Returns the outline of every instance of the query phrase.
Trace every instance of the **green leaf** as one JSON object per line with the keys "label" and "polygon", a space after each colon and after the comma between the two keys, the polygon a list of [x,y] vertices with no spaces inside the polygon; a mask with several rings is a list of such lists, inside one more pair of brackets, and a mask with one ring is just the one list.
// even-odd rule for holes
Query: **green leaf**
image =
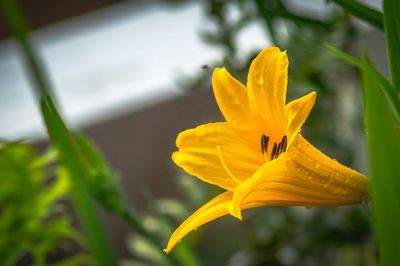
{"label": "green leaf", "polygon": [[86,181],[90,178],[90,165],[73,137],[66,127],[53,104],[50,97],[48,95],[40,100],[41,109],[50,138],[54,145],[58,148],[61,161],[64,163],[69,173],[72,188],[71,191],[75,204],[78,213],[88,238],[89,247],[94,257],[95,265],[116,265],[107,237],[105,235],[99,214],[97,213],[95,204],[89,192]]}
{"label": "green leaf", "polygon": [[[398,265],[398,249],[400,246],[400,172],[399,166],[400,150],[400,136],[393,121],[391,113],[382,91],[378,88],[374,73],[368,68],[363,68],[362,73],[362,84],[364,88],[365,96],[365,108],[366,128],[368,143],[372,195],[374,216],[381,261],[381,265],[386,266],[393,266]],[[369,62],[365,59],[364,62]]]}
{"label": "green leaf", "polygon": [[72,227],[68,213],[60,213],[59,211],[64,205],[61,200],[64,199],[69,190],[68,179],[62,176],[53,177],[53,168],[50,164],[56,161],[54,150],[44,155],[38,155],[31,145],[20,143],[2,143],[0,147],[0,259],[0,265],[16,265],[21,257],[29,253],[38,265],[43,265],[47,254],[52,251],[61,248],[64,243],[73,241],[79,244],[83,244],[80,234]]}
{"label": "green leaf", "polygon": [[383,21],[382,14],[378,11],[364,5],[354,0],[331,0],[334,2],[339,5],[353,15],[361,19],[378,28],[383,30]]}
{"label": "green leaf", "polygon": [[92,142],[82,134],[76,134],[75,139],[83,155],[87,160],[88,164],[88,168],[89,175],[87,180],[90,191],[97,201],[101,203],[105,208],[114,213],[121,214],[128,209],[120,187],[116,173],[109,167],[107,162],[100,151],[98,149],[93,142]]}
{"label": "green leaf", "polygon": [[399,15],[400,5],[400,1],[396,0],[384,0],[383,3],[384,19],[384,23],[386,39],[387,49],[387,53],[389,61],[392,83],[399,95],[400,93],[400,22]]}
{"label": "green leaf", "polygon": [[400,104],[399,95],[395,89],[386,79],[369,61],[360,59],[347,54],[341,51],[330,45],[325,45],[333,55],[359,68],[363,71],[367,71],[372,77],[371,82],[374,82],[375,86],[377,86],[383,93],[388,102],[397,125],[400,124]]}

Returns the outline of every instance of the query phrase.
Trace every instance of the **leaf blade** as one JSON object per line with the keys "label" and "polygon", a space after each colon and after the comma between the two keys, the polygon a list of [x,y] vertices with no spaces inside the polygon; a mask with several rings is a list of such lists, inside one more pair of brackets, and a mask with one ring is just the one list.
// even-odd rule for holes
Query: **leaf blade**
{"label": "leaf blade", "polygon": [[387,50],[390,68],[392,84],[396,89],[399,94],[400,90],[400,29],[400,20],[398,17],[398,11],[400,8],[400,2],[396,0],[383,0],[383,7],[384,15],[383,13],[385,31]]}
{"label": "leaf blade", "polygon": [[374,78],[369,69],[363,69],[362,74],[362,78],[365,95],[365,105],[366,127],[369,152],[370,171],[372,176],[371,181],[371,188],[374,207],[375,229],[377,234],[379,247],[381,254],[381,261],[382,265],[398,265],[398,248],[400,244],[400,205],[400,183],[398,165],[398,158],[400,158],[400,135],[396,131],[392,115],[388,107],[383,94],[377,87]]}
{"label": "leaf blade", "polygon": [[353,15],[357,17],[382,30],[384,29],[382,14],[378,11],[364,5],[356,1],[352,0],[331,0],[334,2],[339,5]]}

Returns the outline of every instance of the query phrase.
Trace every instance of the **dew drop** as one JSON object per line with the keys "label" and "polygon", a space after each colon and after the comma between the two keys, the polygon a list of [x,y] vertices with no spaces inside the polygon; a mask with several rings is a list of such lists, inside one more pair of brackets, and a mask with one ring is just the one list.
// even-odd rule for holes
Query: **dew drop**
{"label": "dew drop", "polygon": [[199,228],[195,227],[194,230],[195,231]]}
{"label": "dew drop", "polygon": [[182,241],[183,240],[179,240],[178,243],[181,243]]}
{"label": "dew drop", "polygon": [[164,247],[163,252],[165,252],[166,254],[167,250],[166,247],[165,249]]}
{"label": "dew drop", "polygon": [[264,83],[263,76],[262,77],[262,72],[258,71],[255,73],[255,78],[257,83],[261,85],[262,84]]}

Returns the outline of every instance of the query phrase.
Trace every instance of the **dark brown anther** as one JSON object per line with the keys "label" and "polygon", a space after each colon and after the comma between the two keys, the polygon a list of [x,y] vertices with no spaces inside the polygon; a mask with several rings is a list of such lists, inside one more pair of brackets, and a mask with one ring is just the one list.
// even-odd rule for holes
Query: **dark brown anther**
{"label": "dark brown anther", "polygon": [[279,156],[282,151],[282,142],[280,142],[277,147],[276,154],[276,158]]}
{"label": "dark brown anther", "polygon": [[277,145],[278,144],[274,143],[271,154],[271,160],[273,160],[276,156],[275,157],[277,149]]}
{"label": "dark brown anther", "polygon": [[269,136],[263,135],[261,137],[261,153],[263,154],[268,152],[268,146],[269,140]]}
{"label": "dark brown anther", "polygon": [[282,144],[282,152],[286,152],[287,144],[287,137],[288,136],[284,135],[281,142]]}

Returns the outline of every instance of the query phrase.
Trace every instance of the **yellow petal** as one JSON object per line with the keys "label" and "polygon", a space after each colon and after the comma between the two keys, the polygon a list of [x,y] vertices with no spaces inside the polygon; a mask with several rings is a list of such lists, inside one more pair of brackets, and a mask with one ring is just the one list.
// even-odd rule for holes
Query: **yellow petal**
{"label": "yellow petal", "polygon": [[341,164],[335,160],[328,157],[308,142],[299,134],[298,135],[287,153],[286,165],[293,173],[297,173],[297,176],[305,183],[308,179],[308,183],[322,192],[331,194],[333,198],[336,197],[339,204],[347,204],[360,203],[366,201],[368,196],[367,185],[367,178],[362,174]]}
{"label": "yellow petal", "polygon": [[213,89],[216,100],[219,107],[226,120],[234,125],[237,124],[245,124],[249,125],[253,123],[252,122],[251,113],[249,107],[247,91],[246,87],[237,80],[231,76],[225,68],[216,68],[213,73],[212,82]]}
{"label": "yellow petal", "polygon": [[286,117],[284,111],[286,96],[288,68],[288,61],[286,52],[280,52],[279,48],[275,47],[270,47],[262,51],[253,61],[250,67],[248,77],[248,90],[250,107],[252,110],[254,118],[261,127],[266,129],[267,135],[271,136],[275,141],[279,141],[286,133],[287,127]]}
{"label": "yellow petal", "polygon": [[316,98],[316,92],[312,92],[302,97],[292,101],[286,105],[285,110],[286,115],[288,123],[288,145],[290,145],[296,136],[299,132],[301,127],[305,121],[314,105]]}
{"label": "yellow petal", "polygon": [[257,150],[250,147],[230,128],[228,123],[212,123],[203,125],[181,132],[178,136],[176,142],[179,151],[173,153],[172,158],[174,162],[188,173],[197,177],[208,183],[215,184],[228,190],[233,190],[241,181],[250,177],[260,166],[262,162],[261,153]]}
{"label": "yellow petal", "polygon": [[[272,184],[278,177],[278,181],[280,176],[284,175],[288,172],[283,157],[278,158],[278,159],[268,162],[261,167],[253,176],[240,184],[234,191],[232,202],[227,206],[229,213],[233,216],[241,220],[242,220],[241,208],[242,210],[244,201],[256,191],[258,190],[259,186],[263,185],[263,183],[267,183]],[[269,200],[269,194],[267,198],[262,199],[262,201]],[[256,201],[260,201],[258,197]]]}
{"label": "yellow petal", "polygon": [[244,203],[250,204],[253,201],[258,204],[265,203],[265,206],[271,206],[271,202],[275,202],[278,205],[285,205],[304,206],[308,207],[315,206],[342,205],[360,203],[367,199],[367,186],[366,177],[359,173],[342,165],[323,154],[306,141],[299,133],[293,143],[285,154],[276,160],[267,163],[249,179],[244,182],[234,190],[232,203],[227,207],[230,214],[242,220],[241,211],[244,207]]}
{"label": "yellow petal", "polygon": [[195,230],[202,225],[216,219],[220,217],[228,214],[226,207],[232,199],[232,192],[226,192],[219,195],[208,202],[195,212],[180,225],[171,236],[166,248],[164,251],[167,253],[171,252],[175,245],[185,236],[192,231]]}

